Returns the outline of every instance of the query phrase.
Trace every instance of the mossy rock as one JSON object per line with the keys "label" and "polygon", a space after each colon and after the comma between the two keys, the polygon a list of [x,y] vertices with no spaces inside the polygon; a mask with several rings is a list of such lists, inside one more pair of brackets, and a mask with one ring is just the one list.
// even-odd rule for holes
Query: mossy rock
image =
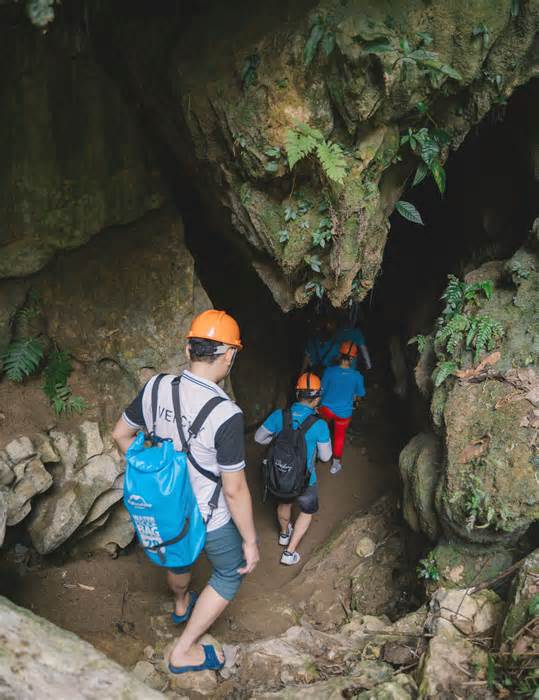
{"label": "mossy rock", "polygon": [[494,578],[514,563],[514,557],[509,549],[504,547],[490,548],[480,545],[466,545],[447,542],[440,542],[432,551],[440,578],[438,582],[428,586],[434,589],[439,587],[464,589],[484,582]]}
{"label": "mossy rock", "polygon": [[513,582],[510,594],[510,602],[507,614],[501,630],[501,639],[505,642],[510,641],[525,624],[533,617],[538,617],[539,601],[539,548],[528,556]]}

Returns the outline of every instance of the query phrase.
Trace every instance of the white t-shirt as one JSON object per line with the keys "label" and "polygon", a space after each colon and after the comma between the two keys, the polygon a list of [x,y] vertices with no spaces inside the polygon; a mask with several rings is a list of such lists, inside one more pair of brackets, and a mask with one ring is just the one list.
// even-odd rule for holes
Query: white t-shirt
{"label": "white t-shirt", "polygon": [[[244,442],[244,422],[241,410],[218,385],[185,370],[179,383],[182,422],[185,439],[189,437],[188,430],[203,406],[213,397],[220,396],[226,400],[216,406],[206,420],[196,437],[191,440],[190,449],[194,458],[202,468],[218,476],[223,472],[235,472],[245,468]],[[159,386],[157,406],[156,435],[162,438],[172,438],[176,450],[181,450],[182,446],[177,430],[171,390],[177,391],[177,385],[171,386],[175,375],[164,375]],[[156,377],[152,377],[134,400],[123,413],[123,419],[132,427],[144,429],[150,432],[152,428],[152,413],[151,400],[152,388]],[[203,517],[207,518],[209,514],[208,503],[215,489],[215,483],[198,472],[189,461],[189,473],[193,490]],[[208,531],[216,530],[227,523],[231,517],[225,498],[221,491],[218,505],[208,526]]]}

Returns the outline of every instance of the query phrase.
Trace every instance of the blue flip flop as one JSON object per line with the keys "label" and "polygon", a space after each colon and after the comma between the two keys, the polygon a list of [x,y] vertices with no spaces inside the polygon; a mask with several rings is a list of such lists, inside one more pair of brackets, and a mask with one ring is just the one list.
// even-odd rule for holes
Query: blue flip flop
{"label": "blue flip flop", "polygon": [[203,663],[199,665],[177,667],[169,664],[168,668],[171,673],[178,674],[208,670],[221,670],[224,666],[224,661],[221,662],[218,657],[215,648],[211,645],[202,645],[205,655],[205,659]]}
{"label": "blue flip flop", "polygon": [[175,624],[180,624],[186,622],[190,617],[193,609],[195,605],[198,598],[198,594],[193,591],[189,591],[189,601],[188,606],[186,612],[182,615],[178,615],[174,612],[171,616],[172,622]]}

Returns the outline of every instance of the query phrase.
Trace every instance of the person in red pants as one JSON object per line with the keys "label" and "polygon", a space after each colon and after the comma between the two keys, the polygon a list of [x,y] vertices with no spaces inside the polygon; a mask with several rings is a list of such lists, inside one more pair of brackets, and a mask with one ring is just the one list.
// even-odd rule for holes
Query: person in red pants
{"label": "person in red pants", "polygon": [[342,342],[339,349],[340,357],[337,364],[325,370],[322,379],[322,400],[318,412],[329,424],[333,423],[333,462],[329,472],[334,475],[342,469],[342,456],[346,434],[351,418],[355,401],[365,396],[364,380],[362,374],[350,366],[358,354],[358,346],[351,341]]}

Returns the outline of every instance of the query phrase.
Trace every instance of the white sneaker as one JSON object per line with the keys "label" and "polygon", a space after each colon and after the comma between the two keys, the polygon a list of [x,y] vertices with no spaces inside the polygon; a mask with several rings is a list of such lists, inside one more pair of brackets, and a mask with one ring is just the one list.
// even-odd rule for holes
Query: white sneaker
{"label": "white sneaker", "polygon": [[289,543],[293,532],[293,528],[291,524],[292,523],[289,523],[287,533],[280,533],[278,542],[280,546],[287,546]]}
{"label": "white sneaker", "polygon": [[342,470],[342,465],[339,459],[333,459],[332,466],[331,464],[330,470],[330,474],[334,475],[338,473],[338,472]]}
{"label": "white sneaker", "polygon": [[285,550],[281,556],[280,563],[289,566],[299,563],[301,558],[299,552],[289,552]]}

